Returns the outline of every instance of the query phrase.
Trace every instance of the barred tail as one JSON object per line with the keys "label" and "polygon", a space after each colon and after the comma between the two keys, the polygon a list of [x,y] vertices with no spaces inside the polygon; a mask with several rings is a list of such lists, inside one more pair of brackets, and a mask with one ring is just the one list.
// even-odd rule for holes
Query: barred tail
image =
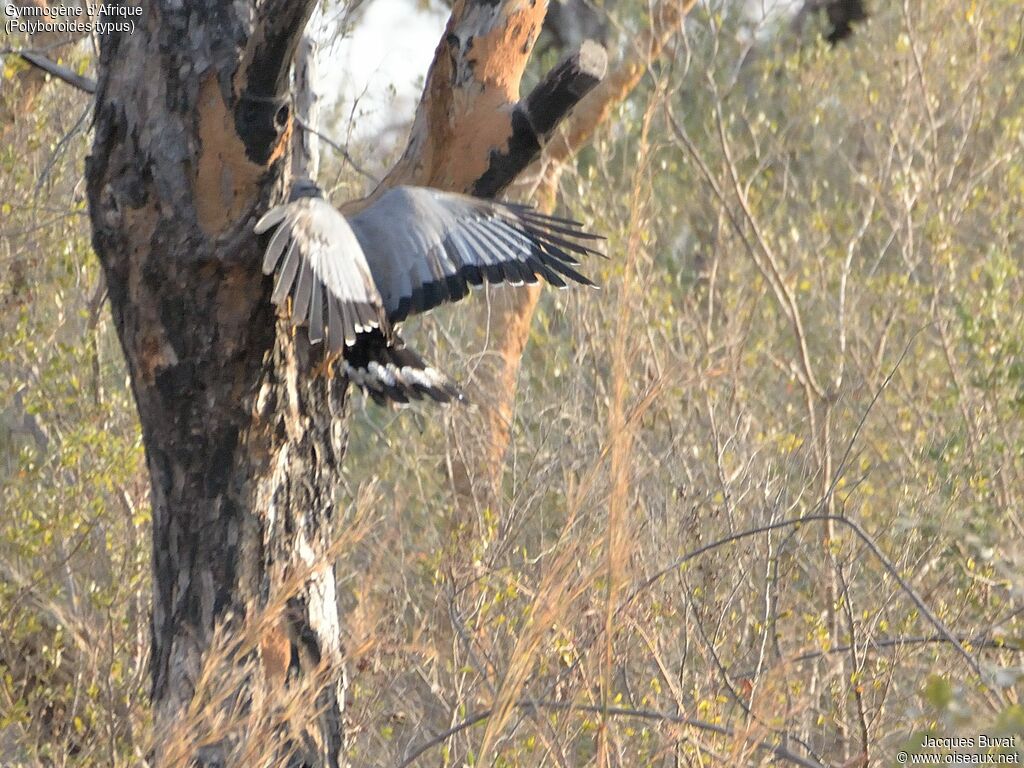
{"label": "barred tail", "polygon": [[374,401],[381,405],[389,403],[406,403],[426,397],[440,403],[455,401],[465,403],[467,399],[458,386],[443,373],[430,366],[414,351],[405,347],[401,339],[395,334],[391,343],[379,330],[358,335],[356,344],[346,349],[341,365],[350,382],[361,387]]}

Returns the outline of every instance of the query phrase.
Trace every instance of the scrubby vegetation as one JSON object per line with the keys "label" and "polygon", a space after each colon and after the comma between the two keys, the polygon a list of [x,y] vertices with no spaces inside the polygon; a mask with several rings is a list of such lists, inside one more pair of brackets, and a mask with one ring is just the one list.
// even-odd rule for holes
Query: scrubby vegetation
{"label": "scrubby vegetation", "polygon": [[[608,261],[586,264],[602,291],[545,292],[524,361],[510,453],[495,504],[457,498],[448,469],[465,446],[466,415],[425,406],[392,413],[354,396],[345,486],[338,489],[339,579],[348,653],[350,757],[353,765],[891,765],[898,749],[916,749],[925,734],[1022,734],[1024,510],[1024,18],[1017,2],[907,1],[882,8],[834,49],[808,27],[799,37],[779,18],[755,30],[743,15],[699,6],[644,81],[562,179],[560,209],[608,235]],[[88,141],[87,98],[53,84],[6,135],[0,159],[0,765],[137,766],[153,744],[146,696],[149,593],[148,482],[130,389],[89,239],[81,177]],[[444,311],[412,332],[485,408],[490,393],[473,388],[474,369],[488,353],[486,295],[478,313]],[[364,180],[337,156],[324,155],[338,202],[363,192]],[[625,40],[646,22],[645,11],[623,5],[615,12]],[[375,148],[352,146],[355,157],[372,166]],[[5,57],[4,79],[15,82],[18,64]]]}

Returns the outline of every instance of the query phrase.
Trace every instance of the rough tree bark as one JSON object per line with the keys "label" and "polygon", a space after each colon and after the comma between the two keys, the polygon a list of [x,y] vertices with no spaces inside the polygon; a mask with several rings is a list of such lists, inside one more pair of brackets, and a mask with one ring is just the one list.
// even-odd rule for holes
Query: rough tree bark
{"label": "rough tree bark", "polygon": [[[207,667],[215,637],[240,637],[258,621],[257,672],[245,668],[227,704],[246,709],[255,694],[316,676],[317,719],[289,724],[287,765],[332,766],[343,764],[343,656],[330,550],[337,481],[346,443],[346,381],[323,370],[321,352],[274,315],[253,224],[262,210],[283,195],[293,119],[288,91],[291,62],[314,3],[310,0],[247,0],[239,2],[152,0],[143,3],[134,34],[116,32],[103,36],[96,95],[94,144],[86,169],[94,245],[108,282],[113,319],[126,357],[140,418],[152,488],[154,597],[151,671],[157,733],[191,745],[203,737],[207,746],[185,752],[200,765],[228,764],[247,748],[245,729],[213,734],[185,716],[198,698],[209,697]],[[557,124],[603,73],[603,52],[588,49],[553,72],[526,100],[518,101],[519,80],[545,14],[544,2],[461,0],[455,6],[430,71],[407,152],[380,188],[406,182],[496,195],[533,161]],[[169,753],[166,737],[156,752]],[[267,617],[268,605],[284,609]]]}
{"label": "rough tree bark", "polygon": [[[510,441],[520,362],[528,340],[533,317],[540,294],[540,286],[535,285],[513,292],[497,292],[490,306],[480,313],[478,327],[486,329],[490,354],[485,357],[477,372],[476,388],[487,393],[481,413],[463,416],[470,423],[454,431],[460,442],[453,458],[453,483],[461,505],[473,507],[492,504],[499,486]],[[587,143],[616,107],[632,93],[652,62],[658,59],[697,0],[669,0],[655,7],[650,25],[642,36],[628,47],[623,57],[612,69],[602,83],[586,96],[570,118],[545,148],[537,167],[525,175],[533,179],[533,196],[542,211],[550,213],[555,208],[559,180],[567,162]]]}

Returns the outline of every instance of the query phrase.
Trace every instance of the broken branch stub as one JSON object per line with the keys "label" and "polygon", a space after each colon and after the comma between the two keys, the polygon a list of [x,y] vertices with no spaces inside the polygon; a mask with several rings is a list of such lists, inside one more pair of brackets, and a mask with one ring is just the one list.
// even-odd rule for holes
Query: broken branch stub
{"label": "broken branch stub", "polygon": [[584,97],[600,83],[607,70],[607,55],[603,47],[596,42],[587,40],[578,50],[552,69],[527,97],[516,105],[512,113],[511,134],[508,138],[506,151],[492,150],[488,167],[472,186],[472,193],[481,197],[495,197],[535,160],[558,126]]}

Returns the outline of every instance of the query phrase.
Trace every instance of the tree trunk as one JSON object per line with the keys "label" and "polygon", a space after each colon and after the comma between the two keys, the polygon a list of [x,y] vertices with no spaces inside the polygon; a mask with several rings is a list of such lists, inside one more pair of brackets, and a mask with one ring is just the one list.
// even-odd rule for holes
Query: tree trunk
{"label": "tree trunk", "polygon": [[[221,646],[226,661],[240,669],[237,685],[248,682],[242,663],[254,654],[263,658],[262,675],[271,686],[322,664],[341,670],[340,636],[331,563],[326,557],[344,442],[345,381],[309,375],[321,355],[276,323],[252,225],[280,184],[291,125],[287,95],[290,61],[312,3],[262,3],[255,21],[239,6],[209,1],[184,8],[173,2],[146,5],[133,33],[104,35],[97,95],[95,141],[86,170],[95,246],[107,277],[114,320],[131,373],[152,484],[154,598],[151,670],[159,753],[173,763],[177,743],[186,754],[199,737],[213,745],[197,755],[204,764],[222,763],[244,743],[239,730],[211,734],[212,720],[183,717],[194,698],[207,704],[234,691],[211,689],[204,667],[218,627],[235,631],[259,619],[259,636],[251,654],[245,646]],[[284,738],[299,764],[335,766],[341,762],[342,678],[337,674],[317,692],[319,722]],[[280,606],[276,616],[259,615],[267,606]],[[294,579],[290,594],[280,592]]]}
{"label": "tree trunk", "polygon": [[[151,667],[158,759],[166,764],[335,766],[344,763],[342,716],[344,693],[343,659],[331,550],[335,497],[347,434],[345,414],[347,382],[324,368],[321,352],[274,315],[253,223],[283,193],[292,124],[287,82],[292,59],[313,5],[309,0],[254,0],[232,4],[151,0],[134,19],[134,30],[102,35],[93,149],[86,168],[94,247],[104,268],[116,328],[126,357],[140,418],[152,489],[154,594]],[[457,3],[431,69],[408,151],[383,186],[409,182],[495,195],[535,158],[559,121],[603,74],[603,51],[589,49],[562,65],[523,102],[517,101],[519,80],[544,14],[543,4],[465,0]],[[288,709],[288,691],[309,690],[317,711]]]}

